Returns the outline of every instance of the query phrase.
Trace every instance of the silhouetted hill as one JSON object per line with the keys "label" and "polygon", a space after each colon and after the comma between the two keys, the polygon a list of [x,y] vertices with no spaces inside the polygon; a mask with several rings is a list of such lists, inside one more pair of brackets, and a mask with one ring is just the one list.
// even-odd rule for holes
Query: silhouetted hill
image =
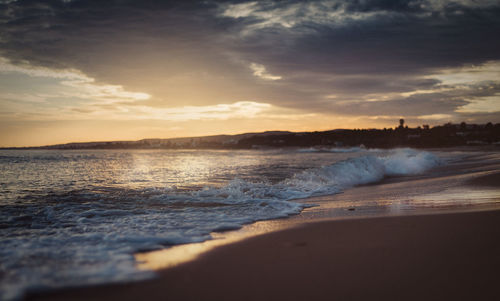
{"label": "silhouetted hill", "polygon": [[276,147],[297,147],[330,146],[340,147],[347,146],[356,146],[363,145],[370,148],[415,147],[446,147],[472,145],[477,145],[500,144],[500,124],[468,125],[464,123],[460,124],[453,124],[449,123],[444,125],[431,128],[426,127],[410,128],[401,126],[394,129],[365,129],[298,133],[280,134],[282,135],[257,136],[241,139],[237,146],[241,148]]}
{"label": "silhouetted hill", "polygon": [[484,124],[455,124],[449,123],[431,128],[427,126],[413,128],[403,127],[404,120],[400,120],[400,126],[395,128],[373,129],[356,129],[352,130],[344,129],[316,132],[303,132],[271,131],[259,133],[249,133],[234,135],[223,135],[162,139],[144,139],[136,141],[117,141],[72,143],[20,149],[247,149],[281,147],[313,147],[317,146],[334,147],[364,146],[371,148],[414,147],[448,147],[472,145],[500,145],[500,123],[494,124],[490,123]]}
{"label": "silhouetted hill", "polygon": [[234,148],[234,145],[237,145],[240,140],[256,136],[280,135],[292,133],[287,131],[265,131],[267,132],[255,133],[248,133],[233,135],[220,135],[193,137],[171,138],[153,138],[143,139],[136,141],[108,141],[86,142],[78,142],[37,147],[2,148],[5,149],[159,149],[198,148]]}

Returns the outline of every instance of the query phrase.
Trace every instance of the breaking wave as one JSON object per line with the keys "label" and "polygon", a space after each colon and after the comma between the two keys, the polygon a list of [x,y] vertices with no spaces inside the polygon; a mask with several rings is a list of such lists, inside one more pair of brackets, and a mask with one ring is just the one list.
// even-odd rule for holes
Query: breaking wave
{"label": "breaking wave", "polygon": [[338,193],[343,190],[354,186],[377,182],[388,176],[395,176],[420,174],[443,163],[442,160],[430,152],[407,149],[396,149],[389,152],[377,155],[373,154],[352,158],[329,165],[300,172],[295,174],[291,177],[273,185],[262,183],[251,183],[237,179],[230,182],[227,186],[220,188],[207,188],[194,194],[200,199],[209,198],[221,198],[231,202],[256,199],[290,200],[314,196]]}

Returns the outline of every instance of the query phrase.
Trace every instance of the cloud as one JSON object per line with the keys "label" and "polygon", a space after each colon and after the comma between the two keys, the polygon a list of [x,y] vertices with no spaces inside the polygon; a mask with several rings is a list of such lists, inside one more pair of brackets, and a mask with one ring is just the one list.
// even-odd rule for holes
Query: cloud
{"label": "cloud", "polygon": [[417,119],[428,120],[437,120],[439,121],[444,120],[448,120],[452,118],[453,118],[453,116],[449,114],[431,114],[429,115],[422,115],[417,117]]}
{"label": "cloud", "polygon": [[249,68],[253,70],[253,75],[260,78],[267,80],[273,80],[271,81],[283,79],[282,78],[281,76],[272,75],[266,71],[266,69],[264,65],[259,64],[255,63],[251,63]]}
{"label": "cloud", "polygon": [[[153,120],[178,121],[201,120],[225,120],[237,118],[253,118],[272,109],[271,104],[247,101],[241,101],[228,104],[221,104],[202,106],[189,105],[166,108],[155,108],[142,103],[152,97],[146,93],[126,91],[122,86],[116,85],[97,84],[94,79],[89,77],[77,70],[57,70],[44,67],[35,67],[28,64],[16,65],[11,64],[8,60],[0,58],[0,90],[12,90],[8,92],[0,92],[0,114],[5,115],[5,119],[14,120],[91,120],[95,119],[114,120]],[[15,82],[1,82],[1,78],[16,75]],[[11,87],[12,83],[18,87]]]}
{"label": "cloud", "polygon": [[46,77],[58,79],[73,80],[81,80],[86,81],[91,80],[79,71],[75,70],[54,70],[49,68],[37,66],[32,66],[26,61],[15,64],[11,63],[7,58],[0,57],[0,72],[5,73],[11,72],[16,73],[20,73],[28,75],[32,77]]}
{"label": "cloud", "polygon": [[129,118],[148,119],[154,119],[174,121],[203,120],[223,120],[243,118],[256,118],[260,114],[272,108],[271,104],[246,101],[242,101],[229,104],[219,104],[211,106],[188,106],[173,108],[163,109],[144,107],[133,107],[134,115]]}
{"label": "cloud", "polygon": [[222,7],[222,11],[221,15],[227,17],[238,18],[247,17],[253,14],[258,8],[258,2],[252,2],[243,3],[235,4],[223,4]]}
{"label": "cloud", "polygon": [[256,34],[258,31],[277,27],[283,29],[300,29],[295,33],[304,34],[314,32],[314,27],[307,29],[310,24],[335,27],[340,26],[346,26],[355,22],[363,21],[389,14],[387,11],[348,11],[349,2],[339,1],[309,1],[305,2],[295,1],[285,1],[279,2],[263,1],[261,2],[252,2],[232,4],[226,3],[220,5],[221,12],[220,16],[239,19],[244,18],[250,19],[242,32],[243,35]]}
{"label": "cloud", "polygon": [[[131,102],[149,99],[151,96],[146,93],[126,91],[121,85],[113,85],[99,84],[95,83],[95,79],[89,77],[78,70],[70,69],[57,70],[44,67],[31,66],[29,63],[25,62],[21,64],[14,65],[5,58],[0,57],[0,73],[7,74],[12,73],[26,75],[30,77],[46,78],[55,79],[61,86],[75,88],[65,92],[57,91],[53,91],[53,94],[45,94],[44,98],[59,97],[70,97],[86,98],[93,102],[97,101],[106,103],[123,102]],[[30,97],[19,95],[19,99],[25,99]],[[32,99],[40,99],[40,96],[31,96]],[[9,97],[13,98],[16,96],[10,92]]]}
{"label": "cloud", "polygon": [[426,78],[430,78],[438,80],[444,85],[475,85],[483,83],[500,81],[500,61],[488,61],[481,64],[464,66],[456,68],[450,68],[439,70],[438,73],[426,76]]}
{"label": "cloud", "polygon": [[460,107],[456,112],[463,113],[496,113],[500,115],[500,93],[496,93],[495,95],[491,96],[483,97],[472,99],[469,103],[465,105]]}

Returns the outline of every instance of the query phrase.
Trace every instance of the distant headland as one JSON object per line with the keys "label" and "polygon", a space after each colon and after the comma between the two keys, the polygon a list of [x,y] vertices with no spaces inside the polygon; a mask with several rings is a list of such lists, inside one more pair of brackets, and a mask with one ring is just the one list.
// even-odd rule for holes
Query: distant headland
{"label": "distant headland", "polygon": [[145,139],[134,141],[112,141],[72,143],[33,147],[10,147],[1,149],[251,149],[285,147],[344,147],[361,146],[372,148],[412,147],[421,148],[469,146],[487,145],[500,146],[500,123],[468,124],[464,122],[457,124],[449,123],[432,127],[426,125],[410,128],[404,124],[404,120],[402,118],[396,128],[372,129],[340,129],[324,131],[306,132],[272,131],[257,133],[249,133],[234,135],[222,135],[195,137],[159,139]]}

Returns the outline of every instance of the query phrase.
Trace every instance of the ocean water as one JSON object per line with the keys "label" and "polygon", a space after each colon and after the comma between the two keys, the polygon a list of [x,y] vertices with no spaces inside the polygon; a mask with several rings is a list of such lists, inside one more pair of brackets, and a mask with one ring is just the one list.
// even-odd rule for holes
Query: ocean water
{"label": "ocean water", "polygon": [[26,291],[50,289],[77,285],[136,280],[152,277],[154,273],[135,269],[134,252],[164,248],[172,245],[207,240],[212,232],[239,228],[245,224],[261,220],[280,218],[300,213],[305,205],[292,200],[312,196],[338,193],[353,186],[380,181],[385,177],[423,173],[447,161],[442,155],[409,149],[369,150],[362,148],[336,149],[309,149],[220,151],[192,150],[0,150],[0,300],[13,300],[21,297]]}

